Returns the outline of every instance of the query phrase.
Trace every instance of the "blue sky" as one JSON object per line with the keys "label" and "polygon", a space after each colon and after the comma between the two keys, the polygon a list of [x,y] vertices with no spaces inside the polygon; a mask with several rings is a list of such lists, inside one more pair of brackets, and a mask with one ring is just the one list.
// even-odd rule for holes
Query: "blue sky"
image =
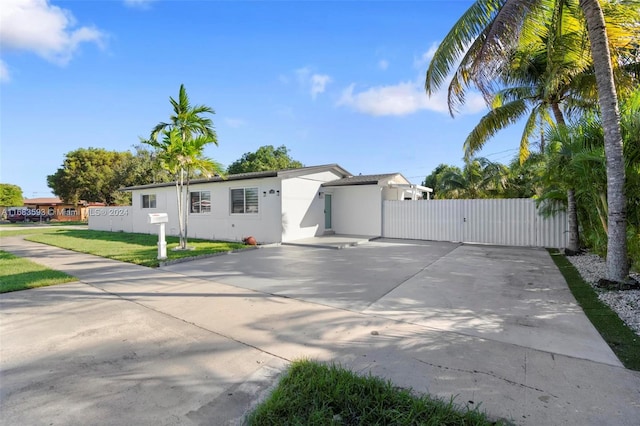
{"label": "blue sky", "polygon": [[[418,184],[440,163],[462,165],[462,142],[487,109],[476,94],[453,120],[448,114],[443,93],[429,99],[423,90],[424,74],[433,49],[473,1],[161,1],[122,0],[99,1],[3,0],[0,10],[0,182],[20,185],[26,198],[52,195],[45,178],[60,167],[67,152],[82,147],[99,147],[118,151],[130,149],[160,121],[166,121],[170,114],[169,96],[176,97],[180,84],[184,83],[192,103],[212,106],[219,145],[207,148],[206,155],[226,165],[263,145],[287,145],[291,156],[306,165],[337,163],[355,174],[399,172]],[[521,129],[517,127],[495,136],[481,153],[492,160],[507,162],[516,154]]]}

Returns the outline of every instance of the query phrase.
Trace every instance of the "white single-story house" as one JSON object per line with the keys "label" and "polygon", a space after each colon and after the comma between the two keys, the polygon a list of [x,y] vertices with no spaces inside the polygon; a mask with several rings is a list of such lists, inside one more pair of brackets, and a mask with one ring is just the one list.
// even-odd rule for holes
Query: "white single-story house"
{"label": "white single-story house", "polygon": [[[332,164],[294,169],[248,173],[194,180],[190,182],[187,206],[189,210],[188,227],[188,237],[196,238],[241,241],[244,237],[252,236],[260,243],[272,243],[285,242],[333,233],[342,234],[377,236],[382,235],[382,201],[387,200],[415,200],[423,198],[423,194],[431,192],[430,188],[412,184],[399,173],[354,176],[337,164]],[[148,213],[168,213],[169,219],[166,229],[167,235],[179,235],[176,183],[160,183],[122,188],[132,193],[131,219],[133,232],[157,233],[157,225],[148,224]]]}

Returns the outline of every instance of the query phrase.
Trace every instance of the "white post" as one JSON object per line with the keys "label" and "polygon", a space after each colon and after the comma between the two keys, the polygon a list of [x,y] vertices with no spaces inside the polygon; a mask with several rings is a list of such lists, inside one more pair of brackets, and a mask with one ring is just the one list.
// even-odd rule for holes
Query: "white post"
{"label": "white post", "polygon": [[149,213],[148,216],[148,224],[155,224],[159,225],[158,240],[157,247],[158,245],[158,253],[157,260],[163,260],[167,258],[166,244],[165,235],[165,224],[168,223],[168,215],[165,213]]}
{"label": "white post", "polygon": [[165,234],[165,223],[160,223],[159,225],[158,244],[158,260],[163,260],[167,258]]}

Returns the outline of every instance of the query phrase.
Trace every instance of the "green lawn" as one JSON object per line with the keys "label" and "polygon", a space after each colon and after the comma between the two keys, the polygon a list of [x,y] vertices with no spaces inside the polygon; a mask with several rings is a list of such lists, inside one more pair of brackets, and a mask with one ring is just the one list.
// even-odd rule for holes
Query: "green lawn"
{"label": "green lawn", "polygon": [[[25,239],[71,250],[100,256],[117,260],[146,266],[155,267],[159,265],[157,258],[157,235],[70,229],[50,229],[45,232],[30,232]],[[171,251],[178,246],[179,241],[177,237],[167,237],[167,255],[169,260],[219,253],[247,247],[241,243],[189,239],[188,244],[194,250],[182,251]],[[0,231],[1,236],[14,231]]]}
{"label": "green lawn", "polygon": [[0,293],[9,292],[75,281],[77,279],[62,272],[53,270],[28,260],[0,250]]}
{"label": "green lawn", "polygon": [[441,426],[466,425],[489,425],[502,424],[489,421],[485,415],[476,409],[471,410],[458,407],[452,402],[434,399],[426,395],[418,396],[407,390],[396,387],[392,383],[372,376],[362,377],[334,365],[328,366],[309,361],[294,361],[269,397],[252,412],[248,419],[248,425],[400,425],[437,425]]}
{"label": "green lawn", "polygon": [[612,310],[604,303],[599,300],[596,292],[581,276],[574,266],[560,253],[556,250],[549,250],[552,258],[565,278],[572,293],[589,319],[626,368],[640,371],[640,337],[621,320],[616,312]]}
{"label": "green lawn", "polygon": [[88,222],[84,221],[52,221],[48,222],[18,222],[14,223],[6,222],[0,223],[0,228],[5,227],[22,227],[39,226],[43,227],[54,226],[76,226],[81,225],[88,226]]}
{"label": "green lawn", "polygon": [[52,233],[62,230],[58,227],[39,226],[37,227],[24,227],[20,229],[13,229],[9,230],[0,228],[0,238],[33,234]]}
{"label": "green lawn", "polygon": [[50,226],[88,226],[88,222],[84,221],[52,221],[47,224]]}

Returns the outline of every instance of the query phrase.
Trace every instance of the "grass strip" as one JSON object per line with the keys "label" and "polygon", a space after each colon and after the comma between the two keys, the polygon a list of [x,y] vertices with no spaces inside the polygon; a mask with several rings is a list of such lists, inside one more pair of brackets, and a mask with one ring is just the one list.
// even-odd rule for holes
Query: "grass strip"
{"label": "grass strip", "polygon": [[[157,258],[158,235],[102,231],[71,229],[55,229],[57,230],[44,233],[37,233],[26,237],[27,240],[59,247],[79,252],[91,254],[120,261],[151,267],[156,267],[160,264]],[[243,243],[190,239],[187,244],[194,250],[180,251],[172,251],[179,243],[179,239],[175,237],[166,237],[167,245],[167,255],[169,260],[226,252],[246,247]]]}
{"label": "grass strip", "polygon": [[49,222],[38,222],[40,221],[32,222],[20,222],[12,223],[8,222],[0,223],[0,228],[5,227],[27,227],[40,226],[44,227],[55,226],[87,226],[89,222],[85,221],[58,221],[54,220]]}
{"label": "grass strip", "polygon": [[57,227],[41,226],[36,227],[24,227],[21,229],[4,229],[0,228],[0,238],[10,237],[14,236],[18,236],[34,234],[53,233],[60,231],[61,229]]}
{"label": "grass strip", "polygon": [[0,293],[3,293],[58,284],[67,282],[76,281],[77,279],[62,272],[53,270],[26,259],[18,257],[10,253],[0,250]]}
{"label": "grass strip", "polygon": [[556,250],[550,249],[549,251],[553,260],[563,275],[573,295],[589,319],[626,368],[633,370],[640,371],[640,337],[631,330],[608,305],[598,299],[598,295],[592,286],[583,280],[577,269],[567,260],[565,256]]}
{"label": "grass strip", "polygon": [[306,360],[293,362],[269,397],[248,416],[248,424],[253,426],[280,425],[466,425],[488,425],[503,424],[490,422],[485,414],[476,409],[461,409],[451,401],[447,402],[426,396],[416,396],[409,390],[396,387],[390,382],[373,376],[363,377],[334,365],[329,366]]}

